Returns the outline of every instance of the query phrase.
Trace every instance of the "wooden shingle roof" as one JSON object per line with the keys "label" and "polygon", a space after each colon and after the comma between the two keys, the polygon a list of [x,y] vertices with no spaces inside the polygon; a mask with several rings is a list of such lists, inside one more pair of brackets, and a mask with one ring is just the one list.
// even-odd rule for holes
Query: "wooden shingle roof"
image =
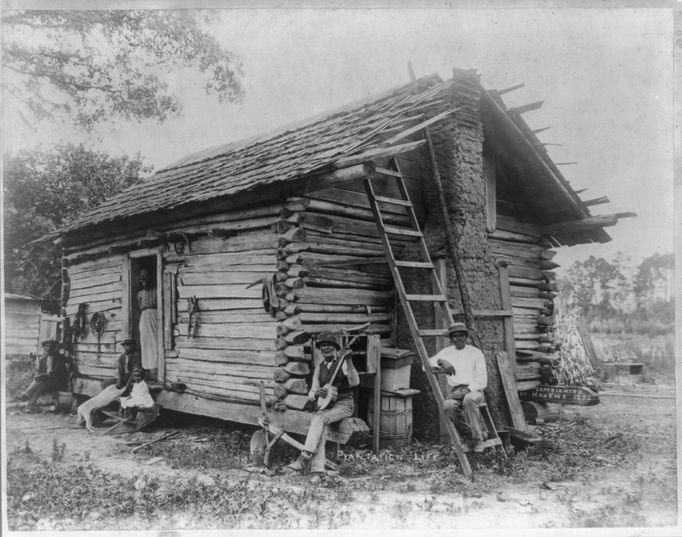
{"label": "wooden shingle roof", "polygon": [[[507,108],[494,90],[485,91],[472,71],[454,69],[452,79],[442,81],[438,75],[430,75],[363,100],[262,135],[197,152],[176,162],[109,199],[52,235],[76,237],[85,228],[102,230],[112,224],[126,220],[130,223],[137,219],[182,208],[196,209],[208,202],[222,203],[223,198],[292,181],[312,174],[331,170],[366,150],[376,147],[376,137],[382,132],[406,129],[410,121],[430,119],[436,120],[439,113],[445,114],[456,110],[458,122],[483,122],[488,132],[492,129],[507,151],[511,151],[529,190],[538,190],[538,195],[528,196],[542,225],[548,225],[553,245],[602,242],[610,239],[598,222],[585,230],[563,230],[562,223],[566,221],[584,222],[590,219],[590,211],[562,175],[530,128],[525,123],[517,110]],[[476,96],[465,105],[450,102],[457,91]],[[611,215],[606,225],[613,225],[620,215]],[[481,99],[479,115],[478,102],[479,94]]]}
{"label": "wooden shingle roof", "polygon": [[160,210],[172,209],[291,180],[329,166],[339,159],[362,148],[364,139],[368,142],[379,126],[387,128],[403,120],[406,113],[417,108],[438,107],[452,81],[443,82],[437,75],[431,75],[368,99],[265,135],[234,143],[190,155],[105,201],[99,206],[71,223],[62,233],[67,233],[88,226],[95,226]]}

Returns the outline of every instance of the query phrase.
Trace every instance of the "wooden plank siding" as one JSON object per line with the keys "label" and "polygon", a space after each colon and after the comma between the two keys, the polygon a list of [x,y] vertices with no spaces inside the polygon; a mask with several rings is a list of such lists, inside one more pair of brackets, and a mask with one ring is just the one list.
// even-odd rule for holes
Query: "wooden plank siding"
{"label": "wooden plank siding", "polygon": [[81,303],[88,303],[87,317],[88,321],[94,313],[101,313],[106,319],[105,329],[100,339],[99,354],[98,349],[97,338],[88,325],[85,335],[74,342],[73,357],[80,373],[84,375],[100,378],[115,376],[117,357],[122,351],[121,341],[126,337],[122,334],[124,313],[123,308],[122,265],[124,257],[120,255],[107,255],[94,260],[74,264],[68,267],[68,271],[70,286],[69,297],[66,309],[72,320]]}
{"label": "wooden plank siding", "polygon": [[[199,236],[191,240],[189,250],[180,255],[169,254],[167,259],[177,264],[175,309],[177,316],[172,325],[172,344],[175,352],[166,354],[166,382],[184,382],[189,392],[202,397],[220,397],[255,405],[259,400],[259,381],[272,383],[275,361],[276,320],[264,311],[261,284],[246,287],[277,271],[277,235],[269,228],[251,229],[245,224],[245,230],[226,237]],[[190,333],[188,298],[197,298],[198,312],[198,324],[195,335]],[[266,207],[268,214],[278,214],[282,208],[278,205]],[[272,388],[266,388],[266,397],[273,398]]]}
{"label": "wooden plank siding", "polygon": [[18,299],[5,296],[5,310],[3,316],[3,321],[5,325],[5,354],[10,355],[27,355],[31,353],[38,353],[40,348],[40,327],[41,309],[39,301]]}

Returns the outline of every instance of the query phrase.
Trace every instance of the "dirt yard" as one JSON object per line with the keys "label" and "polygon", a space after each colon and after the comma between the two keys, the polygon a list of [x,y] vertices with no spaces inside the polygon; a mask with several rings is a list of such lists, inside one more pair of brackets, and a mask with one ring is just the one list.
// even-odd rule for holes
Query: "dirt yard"
{"label": "dirt yard", "polygon": [[[310,476],[290,475],[283,467],[295,454],[286,447],[275,451],[272,470],[249,465],[249,434],[255,430],[168,413],[147,432],[115,437],[95,435],[75,426],[75,415],[29,414],[10,409],[7,414],[7,519],[10,530],[205,529],[224,528],[386,529],[393,528],[532,528],[670,526],[677,524],[676,438],[675,402],[671,393],[634,387],[628,392],[606,392],[597,407],[563,407],[559,421],[536,428],[546,440],[539,448],[511,452],[507,460],[498,452],[469,457],[476,471],[472,483],[464,479],[453,452],[446,446],[414,443],[402,449],[383,450],[378,457],[366,449],[347,449],[340,457],[340,475],[313,482]],[[158,438],[177,430],[181,435],[132,451],[143,443]]]}

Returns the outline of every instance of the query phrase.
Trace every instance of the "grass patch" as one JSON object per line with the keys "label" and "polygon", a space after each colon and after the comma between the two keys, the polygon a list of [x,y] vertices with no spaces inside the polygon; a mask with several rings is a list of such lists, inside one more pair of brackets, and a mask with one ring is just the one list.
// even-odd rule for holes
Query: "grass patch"
{"label": "grass patch", "polygon": [[350,509],[340,505],[353,499],[350,491],[340,490],[335,493],[337,504],[326,501],[326,493],[317,487],[279,489],[250,479],[231,481],[223,477],[214,477],[213,484],[207,485],[196,479],[141,477],[130,478],[103,472],[90,465],[77,467],[38,461],[33,454],[16,451],[9,458],[7,496],[9,528],[14,531],[44,529],[81,529],[92,530],[115,527],[122,529],[149,529],[163,527],[190,529],[244,528],[251,529],[299,528],[303,527],[331,529],[344,526],[350,519]]}
{"label": "grass patch", "polygon": [[172,468],[190,468],[203,470],[210,469],[243,468],[248,461],[249,445],[250,436],[245,430],[212,430],[204,434],[193,434],[191,439],[181,437],[177,439],[171,439],[159,442],[143,448],[139,452],[152,457],[162,456]]}

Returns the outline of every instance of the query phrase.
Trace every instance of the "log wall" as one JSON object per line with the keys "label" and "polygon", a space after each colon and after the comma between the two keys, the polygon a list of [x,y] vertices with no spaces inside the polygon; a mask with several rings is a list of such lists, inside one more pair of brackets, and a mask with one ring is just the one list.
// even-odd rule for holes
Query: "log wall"
{"label": "log wall", "polygon": [[[298,204],[304,208],[294,211],[285,209],[273,228],[278,233],[277,266],[277,292],[283,303],[276,313],[277,321],[275,394],[286,407],[301,409],[306,402],[313,365],[313,358],[309,341],[314,335],[324,331],[340,331],[371,322],[371,330],[379,333],[385,346],[394,345],[394,308],[395,298],[392,280],[366,195],[355,190],[356,184],[344,184],[345,189],[339,187],[316,190],[314,183],[303,196],[288,199],[287,206]],[[393,206],[390,218],[392,225],[399,226],[408,224],[406,214]],[[386,192],[391,186],[387,183],[382,187]]]}
{"label": "log wall", "polygon": [[513,315],[514,341],[516,352],[516,362],[515,373],[519,391],[532,389],[542,382],[540,367],[554,361],[556,345],[552,335],[554,308],[553,300],[556,295],[555,273],[551,270],[557,266],[552,260],[555,254],[553,250],[548,249],[541,236],[539,226],[521,221],[513,216],[497,215],[496,230],[488,234],[488,242],[494,257],[508,265],[509,287]]}

